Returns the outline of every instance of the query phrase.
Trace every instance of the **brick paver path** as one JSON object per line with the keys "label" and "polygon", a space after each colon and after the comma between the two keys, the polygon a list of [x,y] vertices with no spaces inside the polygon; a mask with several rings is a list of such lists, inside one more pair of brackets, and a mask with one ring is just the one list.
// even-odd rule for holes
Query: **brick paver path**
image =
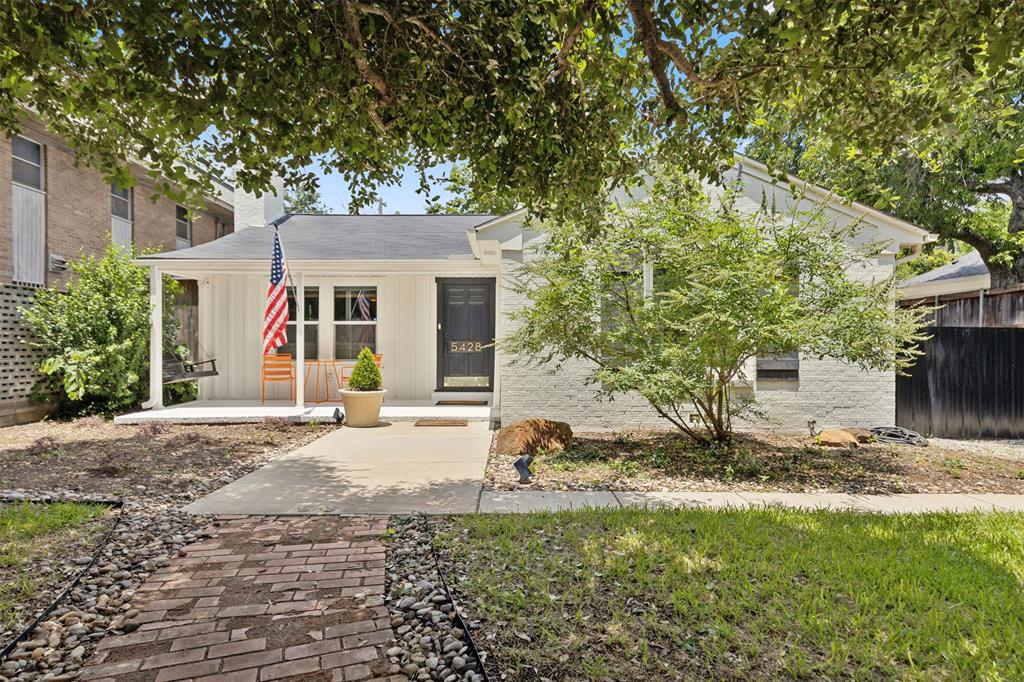
{"label": "brick paver path", "polygon": [[383,654],[393,637],[384,600],[385,550],[381,537],[387,527],[387,517],[218,517],[211,528],[214,537],[186,547],[186,554],[155,572],[136,594],[138,630],[104,639],[79,678],[167,682],[190,679],[229,682],[261,682],[265,680],[406,680],[404,675],[389,677],[390,664]]}

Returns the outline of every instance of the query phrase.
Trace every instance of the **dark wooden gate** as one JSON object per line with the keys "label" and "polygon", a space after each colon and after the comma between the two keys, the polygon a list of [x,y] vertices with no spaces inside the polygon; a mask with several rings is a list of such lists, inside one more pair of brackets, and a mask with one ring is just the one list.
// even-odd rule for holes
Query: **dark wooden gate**
{"label": "dark wooden gate", "polygon": [[896,382],[897,424],[928,436],[958,438],[1024,438],[1024,328],[962,327],[934,327],[929,329],[932,338],[922,344],[923,354],[907,376],[898,376]]}

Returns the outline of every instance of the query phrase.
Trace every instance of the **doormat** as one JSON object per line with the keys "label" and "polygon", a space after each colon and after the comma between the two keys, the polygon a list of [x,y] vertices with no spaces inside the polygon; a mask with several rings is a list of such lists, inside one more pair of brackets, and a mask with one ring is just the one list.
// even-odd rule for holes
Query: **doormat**
{"label": "doormat", "polygon": [[441,406],[487,406],[487,400],[443,400],[437,402],[436,405]]}
{"label": "doormat", "polygon": [[436,427],[440,426],[451,427],[453,426],[462,427],[468,426],[468,420],[464,419],[419,419],[413,425],[417,427]]}

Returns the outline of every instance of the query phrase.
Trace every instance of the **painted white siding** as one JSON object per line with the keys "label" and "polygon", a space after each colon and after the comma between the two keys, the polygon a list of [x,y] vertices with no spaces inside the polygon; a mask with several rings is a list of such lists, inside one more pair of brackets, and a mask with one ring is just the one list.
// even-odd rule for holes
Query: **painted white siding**
{"label": "painted white siding", "polygon": [[[428,400],[436,387],[437,317],[436,276],[469,276],[464,273],[446,273],[440,268],[437,274],[382,274],[362,276],[334,276],[306,273],[303,286],[320,291],[319,358],[332,359],[334,349],[333,290],[335,286],[376,287],[378,299],[377,353],[383,353],[382,372],[389,399],[408,400]],[[266,292],[266,277],[261,274],[212,274],[199,278],[199,342],[206,353],[217,359],[219,376],[200,380],[200,398],[205,399],[260,399],[261,332]],[[289,399],[290,395],[288,384],[268,384],[267,399]],[[312,400],[315,393],[312,374],[307,381],[306,398]],[[336,386],[332,377],[329,384],[333,399]],[[470,276],[481,276],[486,273],[477,272]]]}

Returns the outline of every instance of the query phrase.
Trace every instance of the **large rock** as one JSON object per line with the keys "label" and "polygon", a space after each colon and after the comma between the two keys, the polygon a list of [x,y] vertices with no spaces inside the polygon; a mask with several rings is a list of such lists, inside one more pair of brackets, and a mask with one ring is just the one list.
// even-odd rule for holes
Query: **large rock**
{"label": "large rock", "polygon": [[851,435],[860,443],[870,443],[875,441],[874,435],[869,429],[862,427],[849,427],[842,429],[842,430]]}
{"label": "large rock", "polygon": [[526,454],[532,455],[541,450],[548,452],[560,452],[571,446],[573,435],[570,426],[566,423],[544,419],[534,418],[519,421],[503,428],[498,433],[495,447],[497,455],[517,457]]}
{"label": "large rock", "polygon": [[843,429],[824,429],[816,436],[816,442],[820,445],[830,447],[857,447],[858,442],[855,436]]}

